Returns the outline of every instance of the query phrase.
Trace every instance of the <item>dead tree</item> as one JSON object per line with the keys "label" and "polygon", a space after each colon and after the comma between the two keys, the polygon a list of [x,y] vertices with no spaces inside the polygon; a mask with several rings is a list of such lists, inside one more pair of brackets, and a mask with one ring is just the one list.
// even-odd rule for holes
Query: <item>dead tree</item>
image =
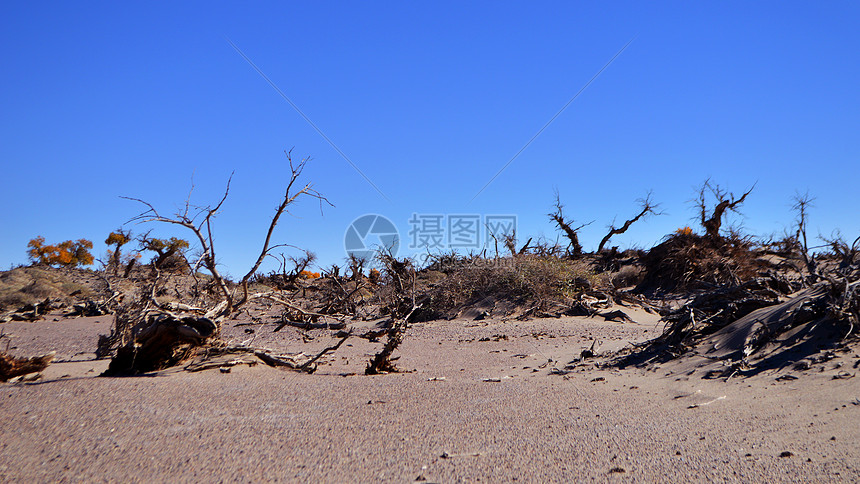
{"label": "dead tree", "polygon": [[347,265],[350,272],[350,280],[354,282],[360,282],[364,275],[364,269],[368,261],[366,257],[353,253],[349,253],[347,260]]}
{"label": "dead tree", "polygon": [[839,264],[838,269],[843,270],[853,265],[855,259],[860,252],[860,236],[849,245],[838,229],[829,237],[819,236],[819,238],[829,246],[833,255],[839,259]]}
{"label": "dead tree", "polygon": [[100,354],[109,354],[115,346],[117,351],[107,373],[113,374],[139,373],[170,367],[193,356],[201,347],[210,349],[223,346],[220,337],[222,320],[239,310],[249,299],[266,297],[269,293],[248,295],[248,283],[270,251],[280,245],[271,246],[271,238],[281,215],[302,195],[319,199],[320,207],[329,201],[307,184],[302,188],[294,191],[294,186],[301,175],[307,159],[294,166],[289,152],[285,151],[291,172],[283,199],[277,207],[269,225],[261,251],[255,263],[237,286],[242,293],[236,295],[217,268],[212,223],[228,196],[232,174],[228,182],[224,194],[216,205],[199,208],[190,204],[190,193],[183,209],[172,216],[164,216],[151,204],[140,199],[129,198],[146,206],[148,209],[130,220],[142,223],[157,222],[181,226],[191,231],[200,247],[200,264],[210,273],[217,295],[217,301],[209,307],[195,307],[185,304],[168,304],[157,301],[155,296],[161,273],[156,266],[156,277],[148,294],[143,294],[134,307],[118,312],[113,333],[99,341]]}
{"label": "dead tree", "polygon": [[403,340],[407,328],[416,312],[421,307],[416,303],[415,286],[415,269],[410,259],[397,260],[390,252],[381,251],[377,254],[377,259],[383,267],[386,282],[391,292],[387,308],[392,318],[391,326],[388,330],[386,343],[381,351],[370,360],[364,374],[369,375],[394,372],[398,371],[391,357],[393,353]]}
{"label": "dead tree", "polygon": [[271,238],[280,218],[290,205],[301,196],[309,196],[319,200],[321,208],[323,203],[331,205],[326,198],[316,191],[310,182],[297,191],[293,192],[294,185],[302,173],[308,159],[304,159],[296,165],[292,161],[290,152],[285,152],[290,167],[291,173],[282,201],[276,208],[268,228],[261,251],[255,263],[239,283],[242,292],[238,300],[230,289],[218,270],[212,227],[212,220],[227,199],[232,178],[231,174],[224,193],[217,205],[200,208],[193,213],[190,202],[190,193],[183,210],[172,217],[163,216],[151,204],[140,199],[130,198],[147,206],[148,210],[135,217],[130,221],[143,222],[158,222],[177,225],[187,228],[193,233],[202,250],[201,263],[209,271],[218,287],[223,298],[221,306],[214,315],[218,318],[231,314],[249,300],[248,282],[258,269],[271,250],[283,245],[271,245]]}
{"label": "dead tree", "polygon": [[810,256],[807,237],[808,210],[812,205],[814,198],[810,197],[808,192],[802,195],[799,192],[794,195],[792,208],[797,214],[796,221],[796,232],[793,238],[799,248],[800,254],[803,259],[804,264],[808,273],[806,279],[808,283],[815,283],[817,279],[816,272],[816,262],[814,256]]}
{"label": "dead tree", "polygon": [[307,269],[316,261],[317,257],[315,253],[307,250],[302,250],[303,254],[300,256],[288,256],[282,253],[272,257],[279,261],[279,267],[277,271],[272,271],[266,278],[268,283],[279,289],[295,289],[297,281]]}
{"label": "dead tree", "polygon": [[555,192],[555,211],[548,214],[549,218],[556,223],[557,227],[562,231],[569,240],[569,244],[568,248],[571,255],[578,256],[582,254],[582,246],[579,240],[578,231],[593,222],[586,223],[574,228],[572,226],[573,221],[566,221],[563,212],[563,207],[557,189]]}
{"label": "dead tree", "polygon": [[618,235],[626,232],[632,224],[649,215],[659,215],[655,210],[659,204],[655,204],[652,199],[652,192],[648,192],[644,199],[639,199],[641,210],[636,216],[628,220],[620,227],[616,228],[613,223],[609,228],[609,233],[606,234],[600,242],[597,249],[598,253],[602,252],[605,246],[614,235]]}
{"label": "dead tree", "polygon": [[277,208],[269,226],[260,255],[254,265],[242,279],[240,283],[243,294],[239,304],[244,304],[248,299],[248,282],[258,269],[271,250],[282,245],[270,246],[272,234],[282,214],[286,211],[288,206],[301,196],[307,196],[318,199],[320,206],[322,212],[323,203],[333,206],[326,198],[313,188],[312,184],[308,183],[302,188],[292,194],[291,192],[298,178],[300,177],[308,159],[303,159],[298,165],[294,165],[291,158],[291,152],[285,152],[290,166],[291,174],[282,201]]}
{"label": "dead tree", "polygon": [[504,244],[510,253],[512,257],[519,255],[525,254],[529,249],[533,238],[529,238],[520,248],[518,251],[516,247],[517,239],[516,231],[513,231],[510,233],[503,234],[504,240]]}
{"label": "dead tree", "polygon": [[[706,232],[706,237],[713,241],[720,240],[720,230],[723,219],[727,211],[739,213],[738,208],[745,200],[755,187],[755,184],[739,198],[736,198],[734,194],[729,192],[718,185],[710,183],[710,179],[706,179],[702,186],[700,187],[698,197],[695,203],[698,209],[700,218],[700,222]],[[707,195],[708,191],[715,198],[717,203],[709,213]]]}
{"label": "dead tree", "polygon": [[188,229],[193,233],[199,244],[202,253],[200,261],[210,273],[225,303],[216,312],[217,317],[225,316],[231,312],[234,306],[233,301],[233,295],[219,271],[216,264],[216,256],[214,248],[214,239],[211,228],[212,218],[216,215],[227,198],[232,178],[231,174],[224,193],[219,202],[214,206],[203,207],[192,211],[192,206],[190,202],[191,192],[186,200],[184,209],[171,217],[161,215],[153,205],[141,199],[127,197],[123,197],[143,204],[149,209],[132,218],[129,222],[147,223],[158,222],[182,226]]}

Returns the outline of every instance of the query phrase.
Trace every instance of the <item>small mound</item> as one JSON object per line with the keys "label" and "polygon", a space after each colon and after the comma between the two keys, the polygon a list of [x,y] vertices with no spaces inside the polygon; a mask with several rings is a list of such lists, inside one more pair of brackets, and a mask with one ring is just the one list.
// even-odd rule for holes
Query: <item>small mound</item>
{"label": "small mound", "polygon": [[34,267],[23,267],[0,273],[0,311],[17,309],[23,306],[39,303],[47,299],[68,302],[93,295],[93,290],[87,285],[75,281],[76,277],[68,270]]}
{"label": "small mound", "polygon": [[635,290],[640,293],[653,293],[702,289],[728,285],[737,285],[756,277],[767,266],[751,248],[751,243],[741,238],[733,237],[714,239],[690,233],[677,233],[670,236],[662,243],[654,247],[642,257],[646,272],[644,279]]}

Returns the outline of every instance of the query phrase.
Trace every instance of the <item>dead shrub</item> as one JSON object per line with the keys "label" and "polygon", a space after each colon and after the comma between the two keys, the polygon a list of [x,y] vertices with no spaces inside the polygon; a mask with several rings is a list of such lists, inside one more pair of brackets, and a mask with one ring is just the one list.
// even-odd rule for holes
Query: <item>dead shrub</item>
{"label": "dead shrub", "polygon": [[645,272],[644,268],[640,265],[625,265],[616,272],[610,274],[610,282],[614,287],[619,288],[629,287],[639,285],[644,280]]}
{"label": "dead shrub", "polygon": [[637,288],[637,292],[681,291],[708,288],[723,285],[737,285],[753,278],[764,268],[749,239],[736,236],[714,238],[685,233],[675,233],[668,236],[665,241],[651,249],[642,259],[647,273]]}
{"label": "dead shrub", "polygon": [[416,300],[416,273],[413,262],[408,258],[398,259],[389,252],[381,251],[376,255],[376,261],[383,267],[380,276],[380,281],[387,290],[385,299],[385,311],[392,316],[391,324],[387,332],[387,340],[382,350],[369,361],[364,374],[371,375],[400,371],[395,364],[392,354],[402,342],[406,331],[411,321],[420,307]]}
{"label": "dead shrub", "polygon": [[587,263],[559,257],[524,254],[514,257],[491,259],[475,258],[457,260],[451,265],[443,267],[430,266],[435,270],[446,272],[447,276],[428,289],[426,293],[429,299],[426,304],[429,314],[423,314],[423,318],[442,316],[488,297],[522,306],[534,307],[539,312],[549,309],[553,304],[568,305],[583,291],[591,288],[596,281],[595,275],[589,270]]}

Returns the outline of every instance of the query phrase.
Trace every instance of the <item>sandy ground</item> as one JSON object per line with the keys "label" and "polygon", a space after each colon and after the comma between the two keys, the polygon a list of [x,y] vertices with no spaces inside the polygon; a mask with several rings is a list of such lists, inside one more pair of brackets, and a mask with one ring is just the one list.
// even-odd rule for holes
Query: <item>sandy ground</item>
{"label": "sandy ground", "polygon": [[[13,353],[33,355],[54,349],[59,359],[36,383],[0,383],[0,482],[200,482],[315,482],[583,482],[857,482],[860,478],[860,378],[833,379],[841,371],[858,372],[859,355],[848,353],[802,374],[795,380],[775,380],[786,372],[765,373],[749,379],[703,380],[674,372],[669,366],[653,370],[579,370],[553,375],[597,339],[602,351],[656,335],[660,328],[651,314],[630,313],[638,323],[605,322],[600,319],[571,318],[518,321],[441,321],[412,326],[397,363],[411,372],[368,377],[362,374],[366,361],[382,345],[354,337],[312,375],[260,366],[198,372],[168,371],[156,375],[130,378],[95,378],[107,362],[92,360],[98,334],[109,331],[110,317],[1,324]],[[253,344],[283,350],[313,353],[335,341],[327,329],[303,333],[291,327],[272,334],[273,325],[230,322],[224,332],[235,341],[254,338]]]}

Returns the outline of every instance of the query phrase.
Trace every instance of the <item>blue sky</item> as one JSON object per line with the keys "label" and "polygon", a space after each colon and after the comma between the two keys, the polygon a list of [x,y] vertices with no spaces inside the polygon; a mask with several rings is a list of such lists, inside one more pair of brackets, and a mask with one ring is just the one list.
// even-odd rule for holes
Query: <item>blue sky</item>
{"label": "blue sky", "polygon": [[[619,2],[281,2],[248,6],[205,2],[121,4],[87,2],[50,5],[6,1],[0,11],[3,74],[0,78],[0,158],[3,164],[0,266],[26,262],[26,241],[40,234],[50,241],[91,238],[100,254],[107,234],[138,213],[141,207],[120,196],[144,198],[168,213],[185,200],[193,174],[197,204],[216,203],[231,172],[235,171],[231,194],[215,225],[217,254],[229,274],[240,277],[256,257],[266,227],[288,175],[283,150],[292,148],[294,158],[312,157],[304,176],[336,206],[323,210],[310,198],[298,203],[276,231],[276,241],[314,250],[324,266],[344,260],[343,236],[351,221],[368,212],[391,218],[406,240],[411,214],[516,214],[520,236],[557,236],[547,217],[556,187],[570,217],[591,224],[580,234],[586,249],[593,250],[614,217],[621,221],[636,211],[635,201],[650,189],[666,214],[635,225],[612,245],[650,247],[675,228],[693,224],[690,200],[705,177],[738,193],[758,182],[738,221],[755,234],[778,232],[792,223],[791,195],[807,191],[817,198],[810,219],[811,232],[827,234],[838,227],[850,238],[860,235],[858,176],[860,109],[860,7],[851,2],[687,2],[651,4]],[[473,202],[474,195],[615,53],[634,37],[632,44]],[[233,41],[388,197],[386,201],[230,46]],[[131,226],[137,234],[152,228],[155,236],[183,235],[163,226]]]}

